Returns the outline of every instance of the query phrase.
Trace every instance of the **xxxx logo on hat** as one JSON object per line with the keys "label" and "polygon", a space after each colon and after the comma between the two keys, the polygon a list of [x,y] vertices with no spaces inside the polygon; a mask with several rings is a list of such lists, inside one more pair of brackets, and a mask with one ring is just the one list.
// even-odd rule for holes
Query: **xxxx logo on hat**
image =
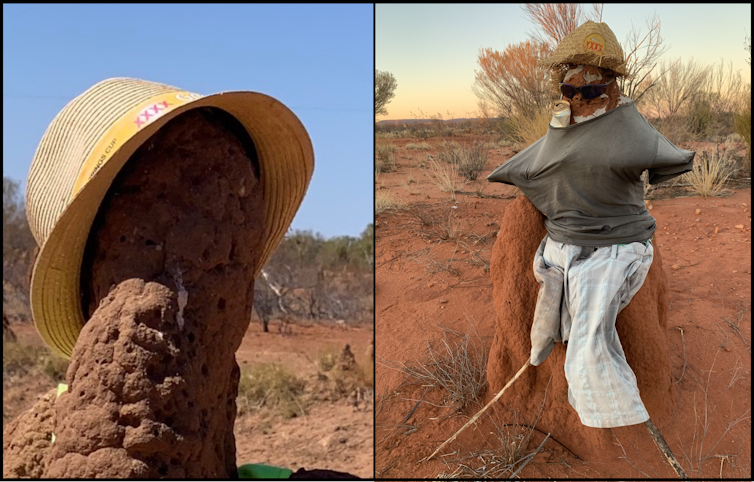
{"label": "xxxx logo on hat", "polygon": [[604,51],[605,45],[605,41],[603,37],[596,33],[588,35],[585,39],[584,44],[584,48],[589,51],[596,53],[598,55],[602,55]]}

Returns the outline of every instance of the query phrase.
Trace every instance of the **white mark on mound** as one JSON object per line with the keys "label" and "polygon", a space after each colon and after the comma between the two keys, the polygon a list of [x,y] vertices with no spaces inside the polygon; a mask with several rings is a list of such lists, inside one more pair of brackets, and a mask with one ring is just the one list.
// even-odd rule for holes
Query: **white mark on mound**
{"label": "white mark on mound", "polygon": [[608,106],[606,106],[596,110],[594,113],[586,116],[574,116],[574,121],[578,123],[586,120],[594,118],[605,113],[606,111],[606,107]]}
{"label": "white mark on mound", "polygon": [[617,105],[620,105],[627,104],[631,102],[631,99],[628,97],[624,95],[621,95],[619,99],[619,101]]}
{"label": "white mark on mound", "polygon": [[176,274],[174,278],[176,283],[178,287],[178,307],[177,322],[180,330],[182,330],[184,326],[184,322],[183,313],[188,301],[188,293],[182,283],[182,274],[180,268],[176,268]]}
{"label": "white mark on mound", "polygon": [[585,65],[578,65],[577,67],[568,70],[564,78],[564,82],[566,82],[572,76],[577,74],[583,70],[584,66]]}
{"label": "white mark on mound", "polygon": [[598,72],[597,74],[590,74],[589,72],[585,72],[584,74],[584,78],[587,83],[591,83],[596,80],[600,80],[602,79],[602,75]]}
{"label": "white mark on mound", "polygon": [[610,97],[608,95],[603,93],[603,94],[600,95],[600,98],[607,99]]}

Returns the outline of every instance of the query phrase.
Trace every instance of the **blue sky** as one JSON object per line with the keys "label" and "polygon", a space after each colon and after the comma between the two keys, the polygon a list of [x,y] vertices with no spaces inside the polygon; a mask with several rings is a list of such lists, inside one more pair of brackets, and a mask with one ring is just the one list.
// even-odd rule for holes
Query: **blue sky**
{"label": "blue sky", "polygon": [[[428,115],[450,111],[457,118],[477,110],[477,99],[471,89],[480,48],[490,48],[501,51],[511,44],[525,41],[536,27],[525,17],[520,4],[377,4],[376,9],[376,69],[393,73],[397,81],[396,97],[387,105],[388,114],[377,119],[410,119],[421,110]],[[720,3],[690,4],[645,3],[641,4],[605,4],[602,18],[622,44],[633,25],[644,35],[648,31],[645,19],[656,13],[661,21],[661,32],[668,49],[661,59],[674,60],[682,58],[684,62],[692,58],[704,64],[732,61],[734,70],[740,70],[745,81],[750,82],[750,66],[744,61],[751,56],[744,49],[744,38],[751,35],[751,4],[730,4]],[[591,4],[586,4],[584,10],[591,11]]]}
{"label": "blue sky", "polygon": [[271,95],[293,110],[307,128],[315,150],[315,170],[308,193],[291,228],[316,231],[327,237],[360,234],[373,219],[373,73],[373,5],[3,5],[3,174],[24,183],[38,142],[51,120],[66,103],[100,80],[111,77],[133,77],[165,83],[203,94],[232,90],[251,90]]}

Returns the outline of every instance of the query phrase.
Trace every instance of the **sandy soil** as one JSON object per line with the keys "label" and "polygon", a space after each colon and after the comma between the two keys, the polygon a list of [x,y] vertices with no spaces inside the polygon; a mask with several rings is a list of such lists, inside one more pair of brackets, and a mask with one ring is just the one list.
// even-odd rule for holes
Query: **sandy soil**
{"label": "sandy soil", "polygon": [[[379,214],[376,221],[376,352],[378,359],[376,378],[376,472],[382,478],[433,478],[453,472],[458,465],[441,462],[468,457],[462,462],[477,468],[486,462],[471,455],[500,447],[495,426],[487,416],[442,450],[436,459],[420,462],[458,430],[479,407],[473,407],[460,414],[445,406],[441,391],[406,383],[406,376],[387,366],[395,362],[410,363],[425,356],[427,343],[437,343],[441,337],[440,325],[466,333],[475,325],[488,350],[493,339],[495,315],[488,267],[491,250],[506,206],[520,193],[515,187],[487,183],[486,176],[514,153],[510,147],[490,148],[487,170],[457,195],[457,204],[430,182],[418,165],[430,155],[437,156],[438,139],[395,139],[398,172],[380,174],[375,189],[409,205],[409,209]],[[660,427],[668,444],[690,477],[748,477],[751,472],[751,195],[750,180],[733,182],[728,196],[703,199],[681,188],[657,190],[648,204],[658,224],[654,248],[661,250],[671,298],[668,332],[673,380],[677,381],[673,426]],[[614,429],[613,445],[578,459],[566,448],[550,438],[539,453],[518,475],[523,478],[550,477],[648,477],[676,477],[641,425]],[[444,241],[419,224],[413,213],[430,212],[441,224],[451,216],[458,236]],[[541,443],[545,435],[534,430],[528,443],[529,453]],[[406,144],[432,144],[431,150],[406,150]],[[511,414],[501,415],[503,408],[495,413],[498,423],[509,423]],[[409,175],[416,181],[405,188]]]}
{"label": "sandy soil", "polygon": [[[290,468],[327,469],[347,472],[363,477],[371,477],[374,471],[373,456],[373,401],[363,402],[356,407],[342,399],[338,402],[324,402],[314,405],[307,416],[287,420],[250,415],[238,417],[235,429],[238,463],[266,463]],[[288,367],[299,376],[306,378],[316,373],[317,354],[324,349],[340,350],[349,343],[359,364],[366,363],[367,349],[373,333],[370,327],[346,328],[304,323],[292,326],[290,334],[279,334],[277,324],[273,321],[270,333],[263,333],[258,323],[252,323],[237,354],[240,365],[274,362]],[[34,375],[16,379],[4,384],[3,395],[4,423],[31,406],[39,396],[47,392],[53,385],[46,375]],[[12,326],[22,344],[43,344],[31,324],[17,324]]]}

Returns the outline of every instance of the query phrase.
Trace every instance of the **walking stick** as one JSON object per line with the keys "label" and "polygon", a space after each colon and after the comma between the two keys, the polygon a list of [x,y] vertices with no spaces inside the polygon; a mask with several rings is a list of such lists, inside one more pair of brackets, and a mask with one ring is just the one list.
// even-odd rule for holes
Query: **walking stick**
{"label": "walking stick", "polygon": [[648,419],[645,424],[654,442],[666,458],[673,469],[681,479],[688,479],[688,477],[676,459],[662,436],[652,421]]}
{"label": "walking stick", "polygon": [[459,430],[450,438],[442,444],[428,457],[422,460],[427,461],[434,457],[443,447],[453,440],[464,430],[473,423],[493,404],[500,399],[502,395],[520,376],[530,364],[528,359],[526,362],[516,374],[490,402],[481,410],[475,415]]}

